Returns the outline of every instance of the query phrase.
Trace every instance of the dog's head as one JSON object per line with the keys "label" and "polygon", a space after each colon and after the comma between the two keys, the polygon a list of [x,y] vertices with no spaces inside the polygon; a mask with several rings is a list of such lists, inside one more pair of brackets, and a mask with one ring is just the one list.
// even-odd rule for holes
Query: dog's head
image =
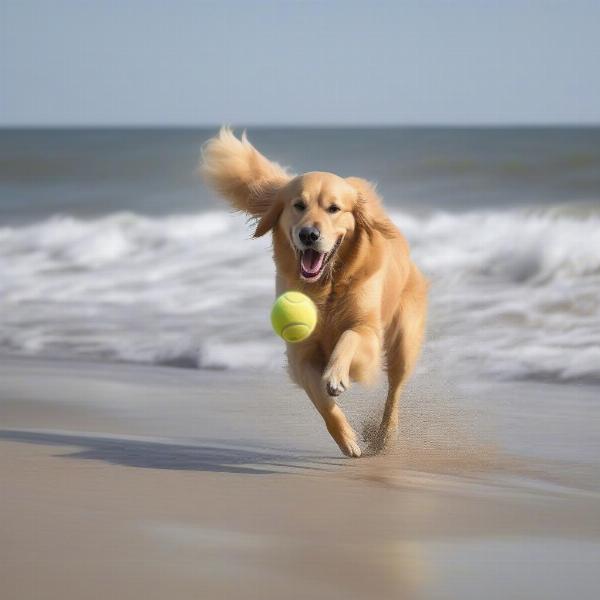
{"label": "dog's head", "polygon": [[356,242],[356,233],[364,233],[370,237],[377,231],[387,237],[395,235],[395,229],[383,213],[373,186],[366,181],[358,178],[343,178],[331,173],[321,172],[310,172],[294,178],[278,190],[269,209],[260,219],[254,237],[259,237],[276,228],[287,238],[296,255],[299,278],[307,282],[317,282],[334,264],[341,248]]}
{"label": "dog's head", "polygon": [[394,238],[398,233],[383,211],[374,188],[368,181],[358,178],[343,178],[331,173],[311,172],[295,177],[257,151],[244,135],[238,140],[228,128],[222,128],[219,135],[207,142],[203,151],[201,170],[206,180],[230,201],[233,207],[259,219],[254,236],[259,237],[274,229],[277,239],[286,239],[293,250],[298,276],[306,282],[318,282],[326,272],[331,272],[337,258],[348,253],[342,251],[358,243],[360,234],[371,239],[378,234]]}

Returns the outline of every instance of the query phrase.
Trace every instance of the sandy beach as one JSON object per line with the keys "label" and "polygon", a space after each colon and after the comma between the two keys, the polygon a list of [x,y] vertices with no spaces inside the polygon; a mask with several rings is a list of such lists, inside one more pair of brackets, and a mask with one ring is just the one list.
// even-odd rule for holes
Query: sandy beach
{"label": "sandy beach", "polygon": [[[0,576],[3,599],[138,597],[153,598],[536,598],[596,598],[600,560],[600,418],[596,388],[526,383],[458,388],[444,397],[417,377],[404,403],[401,442],[391,455],[351,460],[340,458],[308,402],[279,374],[232,373],[3,357],[0,368],[0,478],[2,482],[0,501]],[[356,426],[367,428],[377,406],[377,389],[366,394],[356,391],[344,402]]]}

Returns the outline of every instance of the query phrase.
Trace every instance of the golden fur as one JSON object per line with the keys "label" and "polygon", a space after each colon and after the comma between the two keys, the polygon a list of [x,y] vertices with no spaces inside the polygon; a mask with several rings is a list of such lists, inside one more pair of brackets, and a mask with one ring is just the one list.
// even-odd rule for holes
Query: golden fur
{"label": "golden fur", "polygon": [[[398,422],[398,403],[401,390],[419,355],[425,324],[427,305],[427,282],[411,259],[407,242],[383,210],[374,186],[359,177],[342,178],[330,173],[314,172],[294,176],[258,152],[243,135],[240,141],[228,128],[222,128],[218,135],[207,142],[203,150],[201,171],[207,183],[229,200],[233,207],[257,218],[256,237],[272,232],[278,294],[290,289],[299,290],[311,297],[319,309],[320,318],[316,330],[306,342],[286,345],[290,375],[306,392],[323,418],[328,430],[345,455],[361,456],[356,435],[334,398],[350,387],[352,381],[367,383],[373,380],[382,367],[386,369],[389,386],[382,423],[372,449],[378,452],[395,439]],[[325,258],[321,273],[309,281],[300,268],[301,244],[297,234],[305,226],[316,226],[321,235],[315,247]]]}

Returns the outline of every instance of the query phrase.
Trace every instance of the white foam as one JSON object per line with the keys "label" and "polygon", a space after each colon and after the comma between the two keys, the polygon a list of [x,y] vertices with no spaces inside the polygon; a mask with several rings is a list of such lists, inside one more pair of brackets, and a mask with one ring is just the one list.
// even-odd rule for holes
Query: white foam
{"label": "white foam", "polygon": [[465,368],[505,378],[520,377],[539,377],[557,379],[585,379],[600,381],[600,361],[596,360],[600,345],[600,219],[593,217],[583,220],[546,213],[510,212],[498,213],[473,213],[465,215],[439,214],[423,221],[396,214],[396,220],[412,239],[415,258],[432,280],[433,327],[438,334],[432,343],[442,355],[452,353],[452,360]]}
{"label": "white foam", "polygon": [[[214,368],[273,368],[282,365],[283,344],[271,333],[268,316],[274,293],[274,273],[268,239],[253,240],[243,218],[222,211],[192,215],[151,218],[123,212],[92,220],[58,217],[28,226],[0,228],[0,348],[23,354],[69,355]],[[595,215],[582,220],[569,215],[514,211],[493,213],[441,214],[420,218],[399,213],[392,216],[410,240],[415,258],[432,281],[432,296],[429,347],[454,368],[502,378],[533,377],[600,380],[600,219]]]}

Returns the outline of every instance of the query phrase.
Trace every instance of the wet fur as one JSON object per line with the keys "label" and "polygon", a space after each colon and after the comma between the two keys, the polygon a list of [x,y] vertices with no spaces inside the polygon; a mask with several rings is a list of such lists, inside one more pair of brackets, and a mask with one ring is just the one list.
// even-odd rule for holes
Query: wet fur
{"label": "wet fur", "polygon": [[[296,177],[258,152],[243,135],[240,141],[226,128],[204,145],[201,170],[206,182],[229,200],[233,207],[257,219],[256,237],[272,232],[278,294],[290,289],[299,290],[311,297],[319,309],[320,318],[316,330],[306,342],[286,345],[291,378],[304,389],[323,418],[328,430],[342,451],[349,456],[361,456],[356,435],[334,399],[354,382],[368,383],[373,381],[382,368],[387,369],[388,391],[383,418],[371,451],[381,451],[395,440],[398,423],[398,406],[400,393],[418,358],[423,338],[427,307],[427,283],[411,259],[407,242],[386,214],[373,185],[363,179],[352,177],[344,179],[329,173],[309,173]],[[299,274],[298,255],[294,248],[293,233],[299,222],[309,222],[318,225],[325,241],[330,247],[336,239],[341,242],[321,278],[315,282],[304,281]],[[307,215],[297,215],[292,203],[301,196],[309,203]],[[334,201],[344,209],[340,215],[332,216],[326,213],[327,203]]]}

